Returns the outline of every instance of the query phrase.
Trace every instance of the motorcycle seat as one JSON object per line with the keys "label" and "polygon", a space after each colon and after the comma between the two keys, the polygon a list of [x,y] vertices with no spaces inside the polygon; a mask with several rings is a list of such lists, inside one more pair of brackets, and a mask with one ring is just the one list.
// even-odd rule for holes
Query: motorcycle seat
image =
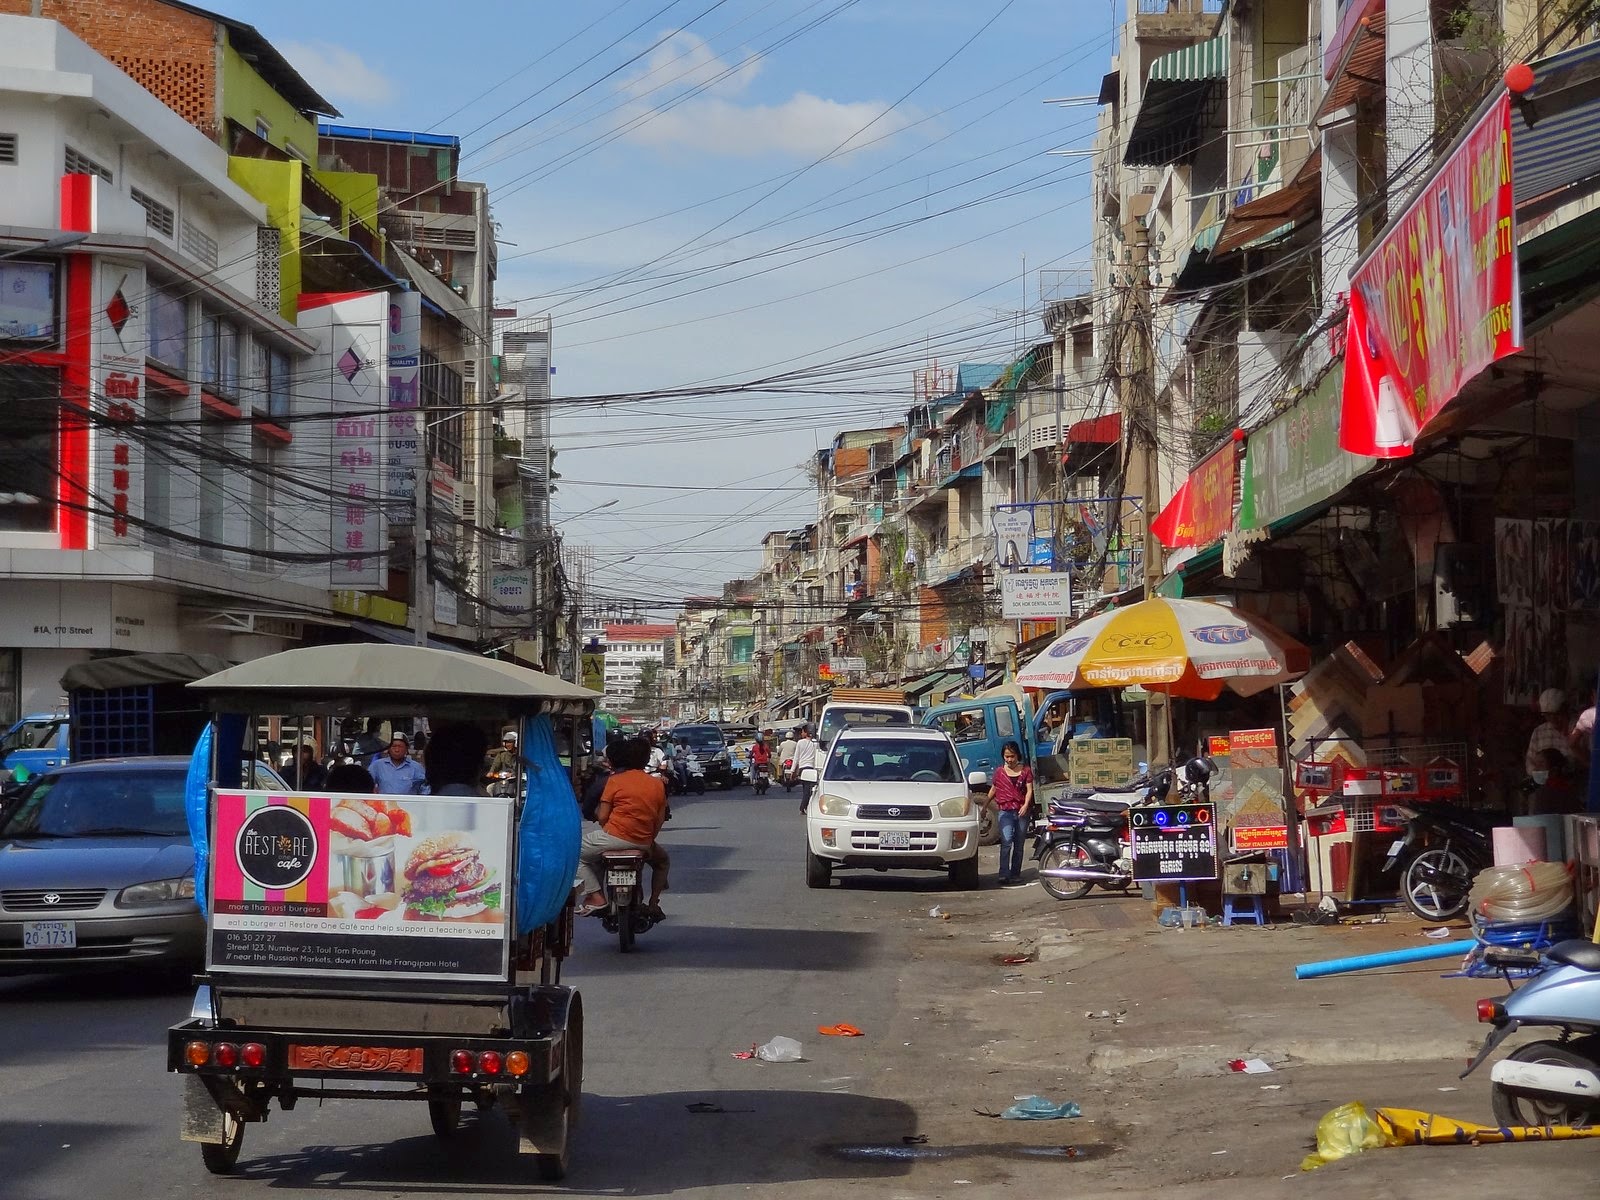
{"label": "motorcycle seat", "polygon": [[625,866],[643,864],[646,856],[644,851],[636,849],[629,849],[625,850],[607,850],[602,852],[602,860],[609,865]]}
{"label": "motorcycle seat", "polygon": [[1056,802],[1051,805],[1052,814],[1070,813],[1075,810],[1090,813],[1125,814],[1137,798],[1131,795],[1127,800],[1117,799],[1085,797]]}
{"label": "motorcycle seat", "polygon": [[1584,971],[1600,973],[1600,945],[1581,939],[1571,939],[1554,945],[1545,952],[1547,958],[1558,964],[1574,966]]}

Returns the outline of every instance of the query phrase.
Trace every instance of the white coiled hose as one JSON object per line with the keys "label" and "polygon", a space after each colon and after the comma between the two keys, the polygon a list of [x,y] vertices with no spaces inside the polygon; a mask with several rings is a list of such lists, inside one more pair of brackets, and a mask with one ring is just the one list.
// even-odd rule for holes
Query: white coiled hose
{"label": "white coiled hose", "polygon": [[1477,875],[1470,893],[1470,911],[1483,920],[1498,922],[1535,922],[1550,919],[1564,912],[1572,903],[1573,885],[1567,866],[1561,863],[1529,862],[1522,864],[1486,868]]}

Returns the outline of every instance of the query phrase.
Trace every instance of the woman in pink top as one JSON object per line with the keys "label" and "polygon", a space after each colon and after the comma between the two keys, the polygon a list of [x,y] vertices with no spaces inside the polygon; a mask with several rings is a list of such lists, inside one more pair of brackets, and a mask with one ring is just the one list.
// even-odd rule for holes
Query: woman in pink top
{"label": "woman in pink top", "polygon": [[1021,749],[1017,742],[1011,740],[1003,746],[1003,764],[992,776],[989,797],[997,808],[1001,845],[998,883],[1003,887],[1024,886],[1021,878],[1026,820],[1033,803],[1034,776],[1032,771],[1022,763]]}

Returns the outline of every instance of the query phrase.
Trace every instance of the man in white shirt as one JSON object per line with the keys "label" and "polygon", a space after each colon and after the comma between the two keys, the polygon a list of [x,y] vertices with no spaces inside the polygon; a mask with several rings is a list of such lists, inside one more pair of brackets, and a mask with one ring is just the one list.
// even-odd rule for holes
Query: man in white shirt
{"label": "man in white shirt", "polygon": [[786,736],[778,747],[776,757],[776,767],[780,781],[784,784],[786,792],[792,789],[793,781],[793,760],[797,741],[791,733]]}
{"label": "man in white shirt", "polygon": [[796,743],[793,753],[794,771],[796,776],[800,778],[802,797],[799,810],[804,813],[808,810],[810,798],[815,786],[814,780],[808,781],[801,776],[802,771],[809,768],[814,771],[818,766],[817,744],[812,736],[808,725],[803,724],[796,729]]}

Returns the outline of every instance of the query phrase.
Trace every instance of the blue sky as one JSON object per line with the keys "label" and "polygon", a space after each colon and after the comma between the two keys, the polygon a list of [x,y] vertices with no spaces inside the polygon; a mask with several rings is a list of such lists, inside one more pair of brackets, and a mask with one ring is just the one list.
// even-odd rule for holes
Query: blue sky
{"label": "blue sky", "polygon": [[[502,240],[498,303],[554,315],[557,397],[595,396],[793,375],[794,394],[561,406],[556,432],[562,483],[555,508],[570,541],[591,545],[603,569],[596,591],[633,598],[698,594],[754,568],[760,535],[815,518],[815,501],[798,466],[837,429],[885,424],[909,404],[913,370],[927,359],[1006,361],[1022,343],[1039,340],[1037,270],[1073,267],[1088,258],[1087,159],[1047,155],[1048,149],[1089,145],[1095,108],[1046,106],[1045,99],[1094,93],[1110,62],[1113,0],[602,0],[563,4],[338,0],[239,0],[225,10],[256,25],[353,123],[431,130],[463,137],[462,176],[487,181]],[[678,491],[616,485],[673,484]]]}

